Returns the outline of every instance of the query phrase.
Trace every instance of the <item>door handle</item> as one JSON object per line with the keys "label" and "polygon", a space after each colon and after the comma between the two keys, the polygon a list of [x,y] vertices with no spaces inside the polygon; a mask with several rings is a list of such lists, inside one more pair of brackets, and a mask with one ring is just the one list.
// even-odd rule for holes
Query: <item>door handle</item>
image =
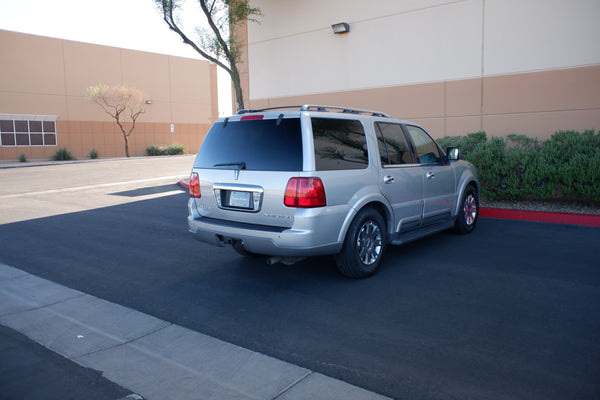
{"label": "door handle", "polygon": [[390,184],[394,182],[394,177],[388,175],[383,178],[384,183],[386,184]]}
{"label": "door handle", "polygon": [[429,179],[433,179],[435,178],[435,174],[433,172],[429,172],[426,174],[426,178]]}

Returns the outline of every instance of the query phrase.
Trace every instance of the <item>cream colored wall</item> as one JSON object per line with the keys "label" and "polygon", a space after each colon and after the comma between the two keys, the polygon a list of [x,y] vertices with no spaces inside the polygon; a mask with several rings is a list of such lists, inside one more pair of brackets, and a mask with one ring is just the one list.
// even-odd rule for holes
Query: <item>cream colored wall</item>
{"label": "cream colored wall", "polygon": [[[196,152],[211,123],[218,118],[218,107],[216,65],[204,61],[43,37],[0,30],[0,50],[4,54],[0,79],[0,114],[57,115],[57,146],[42,147],[0,146],[0,159],[15,159],[23,152],[29,159],[48,158],[60,147],[68,147],[76,157],[88,157],[90,149],[95,148],[101,157],[124,156],[122,133],[118,131],[113,119],[86,97],[86,88],[99,83],[112,84],[126,84],[144,91],[152,103],[145,107],[145,112],[139,119],[130,144],[133,155],[144,155],[146,146],[159,145],[183,144],[188,152]],[[172,136],[170,129],[171,124],[175,124],[175,131]]]}
{"label": "cream colored wall", "polygon": [[[265,15],[260,25],[249,23],[249,54],[251,99],[372,88],[478,77],[481,72],[482,49],[481,44],[482,13],[480,0],[454,1],[374,1],[367,7],[361,2],[326,2],[318,1],[296,2],[275,2],[260,0],[255,2]],[[330,24],[347,21],[350,25],[350,34],[333,35]],[[284,27],[288,21],[291,26],[286,35]]]}
{"label": "cream colored wall", "polygon": [[484,43],[484,76],[489,76],[580,67],[600,64],[600,31],[598,27],[598,16],[600,16],[600,0],[485,0]]}
{"label": "cream colored wall", "polygon": [[[596,20],[600,12],[600,2],[596,0],[460,0],[456,1],[374,0],[365,5],[362,1],[334,0],[281,1],[254,0],[252,4],[260,8],[264,15],[260,24],[248,24],[247,62],[248,66],[249,107],[301,104],[307,103],[337,105],[378,110],[423,124],[434,136],[455,135],[482,130],[493,136],[520,133],[545,138],[560,129],[600,129],[600,53],[598,49],[600,38]],[[332,34],[331,23],[346,22],[350,24],[350,33],[339,35]]]}
{"label": "cream colored wall", "polygon": [[[248,29],[250,100],[320,93],[457,80],[499,75],[579,67],[600,64],[598,45],[600,37],[596,22],[600,9],[600,2],[596,0],[461,0],[457,1],[373,0],[367,6],[363,1],[332,0],[284,1],[254,0],[252,4],[260,8],[264,14],[260,24],[250,23]],[[330,25],[339,22],[349,22],[350,34],[333,35]]]}

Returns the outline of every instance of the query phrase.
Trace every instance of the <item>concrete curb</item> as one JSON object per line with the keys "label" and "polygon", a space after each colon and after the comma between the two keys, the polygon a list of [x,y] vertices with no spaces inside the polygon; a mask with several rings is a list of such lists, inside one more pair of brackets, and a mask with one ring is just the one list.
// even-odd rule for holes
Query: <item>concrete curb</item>
{"label": "concrete curb", "polygon": [[52,166],[70,164],[75,164],[94,163],[112,161],[138,160],[143,159],[159,159],[179,157],[194,157],[194,154],[184,154],[180,155],[152,156],[113,157],[101,158],[92,159],[84,158],[63,161],[57,161],[45,159],[31,160],[23,163],[19,162],[13,162],[4,160],[0,161],[0,169],[24,168],[31,167]]}
{"label": "concrete curb", "polygon": [[[482,207],[480,210],[480,217],[485,218],[504,219],[539,222],[587,226],[600,227],[600,215],[578,214],[554,212],[529,211],[523,210],[494,208]],[[189,189],[189,178],[182,178],[179,183],[184,189]]]}
{"label": "concrete curb", "polygon": [[186,189],[189,189],[189,177],[185,177],[187,178],[182,178],[179,182],[180,186],[181,186]]}

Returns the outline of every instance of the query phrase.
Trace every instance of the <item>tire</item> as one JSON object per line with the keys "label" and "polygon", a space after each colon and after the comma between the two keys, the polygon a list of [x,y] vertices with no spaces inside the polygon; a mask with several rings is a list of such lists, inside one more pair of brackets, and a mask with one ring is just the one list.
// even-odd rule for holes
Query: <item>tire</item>
{"label": "tire", "polygon": [[462,234],[466,234],[472,232],[478,220],[479,212],[479,198],[476,189],[470,184],[465,191],[460,206],[455,225],[455,232]]}
{"label": "tire", "polygon": [[358,213],[352,222],[347,232],[341,252],[335,256],[336,263],[340,272],[344,275],[351,278],[365,278],[374,274],[380,268],[387,243],[387,234],[386,225],[381,214],[372,208],[365,208]]}

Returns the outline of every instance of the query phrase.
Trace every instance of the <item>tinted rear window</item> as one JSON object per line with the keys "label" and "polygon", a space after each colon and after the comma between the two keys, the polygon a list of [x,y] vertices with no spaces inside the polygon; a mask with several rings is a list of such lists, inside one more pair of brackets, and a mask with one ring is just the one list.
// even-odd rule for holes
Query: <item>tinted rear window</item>
{"label": "tinted rear window", "polygon": [[198,153],[195,166],[201,168],[236,169],[243,162],[247,170],[286,171],[302,171],[303,165],[301,128],[299,118],[282,119],[278,125],[277,119],[240,121],[236,122],[229,121],[226,125],[223,121],[215,123],[208,133]]}
{"label": "tinted rear window", "polygon": [[363,126],[359,121],[355,120],[324,118],[311,118],[314,142],[316,170],[334,170],[357,169],[367,168],[368,164],[368,154],[365,134]]}

